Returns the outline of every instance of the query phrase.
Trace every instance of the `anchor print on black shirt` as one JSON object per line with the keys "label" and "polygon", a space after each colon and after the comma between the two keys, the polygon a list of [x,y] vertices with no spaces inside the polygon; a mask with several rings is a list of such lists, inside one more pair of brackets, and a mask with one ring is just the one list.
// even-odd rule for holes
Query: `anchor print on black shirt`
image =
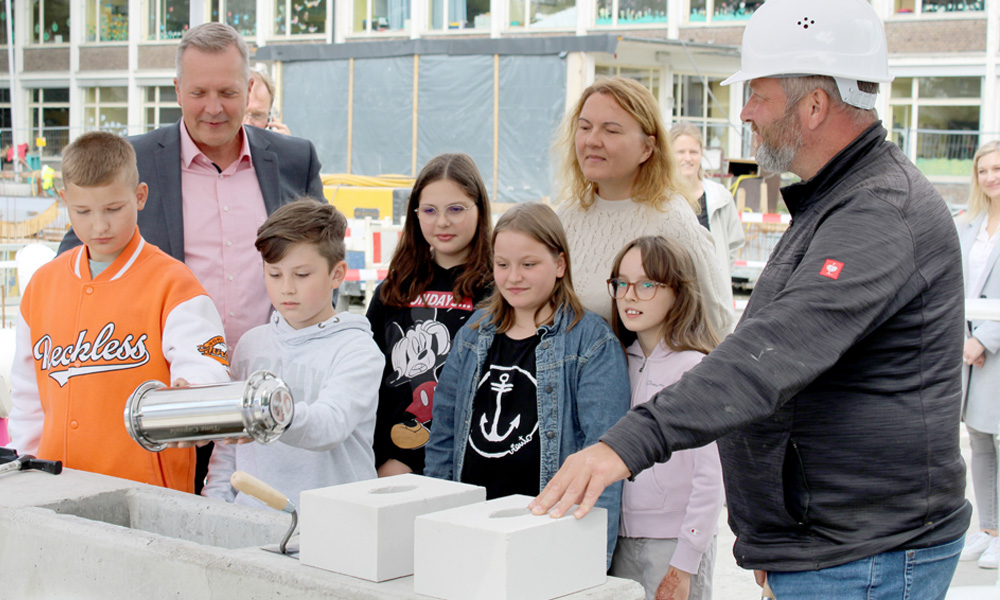
{"label": "anchor print on black shirt", "polygon": [[516,493],[537,494],[539,490],[540,451],[538,437],[537,384],[535,370],[535,349],[538,343],[537,335],[521,340],[512,340],[504,335],[497,335],[482,370],[471,412],[470,429],[463,468],[462,481],[486,486],[488,499]]}

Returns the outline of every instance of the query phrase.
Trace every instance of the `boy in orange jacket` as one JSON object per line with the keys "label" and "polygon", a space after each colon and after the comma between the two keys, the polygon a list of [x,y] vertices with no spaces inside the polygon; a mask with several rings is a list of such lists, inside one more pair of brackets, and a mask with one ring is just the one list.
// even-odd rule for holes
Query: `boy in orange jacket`
{"label": "boy in orange jacket", "polygon": [[12,444],[20,453],[63,462],[66,467],[106,474],[184,491],[194,491],[194,449],[173,448],[152,454],[128,437],[122,414],[127,398],[138,385],[149,380],[213,383],[230,380],[222,323],[215,306],[187,266],[142,240],[136,218],[146,201],[147,185],[139,182],[134,150],[123,138],[104,132],[86,133],[64,149],[62,166],[65,189],[59,192],[67,206],[72,227],[84,244],[62,254],[36,272],[21,297],[12,380],[14,409],[9,420]]}

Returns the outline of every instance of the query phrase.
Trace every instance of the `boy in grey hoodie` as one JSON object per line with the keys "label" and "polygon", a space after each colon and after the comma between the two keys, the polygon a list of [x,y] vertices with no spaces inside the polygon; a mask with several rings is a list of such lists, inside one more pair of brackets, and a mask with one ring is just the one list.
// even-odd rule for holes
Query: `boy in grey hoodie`
{"label": "boy in grey hoodie", "polygon": [[256,443],[233,445],[217,444],[211,459],[203,495],[260,507],[259,502],[233,490],[228,479],[235,470],[242,470],[274,486],[298,506],[301,491],[377,477],[372,446],[379,385],[384,363],[383,356],[373,339],[369,323],[362,315],[335,312],[332,302],[334,291],[343,282],[346,272],[344,236],[347,224],[345,217],[331,205],[303,199],[281,207],[260,227],[255,245],[263,257],[266,290],[275,310],[269,322],[244,334],[231,357],[233,377],[242,380],[259,369],[274,373],[288,385],[296,402],[293,420],[277,442],[267,445]]}

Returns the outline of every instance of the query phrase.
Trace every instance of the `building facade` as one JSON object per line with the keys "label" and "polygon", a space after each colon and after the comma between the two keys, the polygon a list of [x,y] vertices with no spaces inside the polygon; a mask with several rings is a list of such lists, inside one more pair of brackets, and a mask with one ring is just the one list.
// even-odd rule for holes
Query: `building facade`
{"label": "building facade", "polygon": [[[63,144],[84,131],[100,128],[133,135],[179,119],[173,83],[176,42],[188,27],[209,20],[228,22],[245,35],[260,66],[270,69],[278,82],[277,110],[298,134],[316,141],[326,172],[414,174],[431,155],[469,145],[499,201],[547,196],[546,148],[561,113],[595,77],[614,73],[635,78],[655,92],[667,119],[701,123],[713,158],[748,156],[748,136],[738,117],[745,93],[742,85],[723,87],[719,83],[736,69],[743,25],[763,0],[99,0],[11,0],[11,19],[0,13],[0,144],[7,148],[15,137],[47,161],[55,161]],[[1000,44],[1000,0],[870,0],[885,23],[894,83],[884,86],[877,107],[893,138],[934,182],[944,185],[967,183],[974,149],[982,142],[1000,137],[1000,99],[997,88],[997,57]],[[533,169],[528,182],[509,178],[509,173]]]}

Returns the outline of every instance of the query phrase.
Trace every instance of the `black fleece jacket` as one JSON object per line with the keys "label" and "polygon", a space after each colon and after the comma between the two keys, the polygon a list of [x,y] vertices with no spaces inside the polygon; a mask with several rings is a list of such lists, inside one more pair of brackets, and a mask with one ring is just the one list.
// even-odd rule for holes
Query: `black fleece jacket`
{"label": "black fleece jacket", "polygon": [[602,438],[620,455],[633,474],[669,458],[672,451],[699,446],[717,438],[723,463],[730,522],[737,538],[733,553],[744,568],[784,571],[814,570],[839,565],[887,551],[933,546],[959,538],[969,525],[971,507],[965,499],[965,468],[959,445],[964,298],[960,248],[954,223],[940,195],[896,146],[886,140],[886,130],[877,122],[833,158],[814,178],[781,190],[793,219],[761,275],[737,330],[676,384],[634,409]]}

